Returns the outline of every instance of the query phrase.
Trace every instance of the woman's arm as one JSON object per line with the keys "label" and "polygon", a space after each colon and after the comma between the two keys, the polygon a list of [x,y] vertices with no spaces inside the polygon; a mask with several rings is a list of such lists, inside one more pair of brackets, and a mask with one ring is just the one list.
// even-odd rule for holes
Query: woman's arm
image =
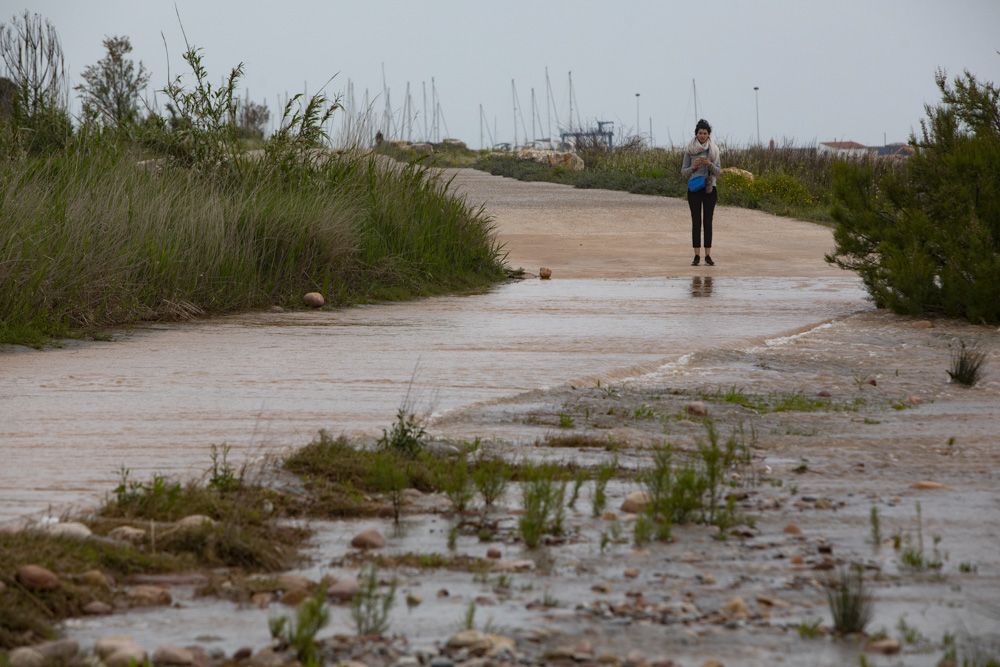
{"label": "woman's arm", "polygon": [[681,173],[684,178],[690,178],[694,169],[691,164],[692,162],[691,156],[686,150],[683,155],[682,165],[681,169]]}

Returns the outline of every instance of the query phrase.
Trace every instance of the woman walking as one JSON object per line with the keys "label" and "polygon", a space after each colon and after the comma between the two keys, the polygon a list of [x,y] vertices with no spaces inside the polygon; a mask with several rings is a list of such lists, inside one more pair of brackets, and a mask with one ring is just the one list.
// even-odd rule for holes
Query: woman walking
{"label": "woman walking", "polygon": [[697,266],[701,263],[700,253],[702,242],[702,228],[704,228],[705,263],[712,267],[715,263],[711,256],[712,238],[712,223],[714,210],[717,200],[716,182],[721,170],[719,149],[711,140],[711,126],[706,120],[701,119],[696,123],[695,136],[686,147],[684,151],[681,173],[688,181],[688,191],[687,195],[692,221],[692,242],[695,255],[690,265]]}

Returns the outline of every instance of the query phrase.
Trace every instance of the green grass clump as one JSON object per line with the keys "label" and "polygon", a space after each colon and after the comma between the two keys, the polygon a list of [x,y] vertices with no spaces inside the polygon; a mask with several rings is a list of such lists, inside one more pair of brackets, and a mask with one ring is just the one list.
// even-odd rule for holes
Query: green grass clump
{"label": "green grass clump", "polygon": [[986,353],[973,346],[967,346],[963,339],[958,348],[953,351],[951,366],[948,373],[952,381],[967,387],[971,387],[978,383],[982,376],[982,368],[986,358]]}
{"label": "green grass clump", "polygon": [[841,569],[838,575],[827,582],[826,589],[827,599],[833,622],[834,631],[838,634],[843,635],[863,632],[873,615],[873,601],[864,583],[863,571],[858,566],[847,569]]}
{"label": "green grass clump", "polygon": [[294,649],[297,658],[304,667],[319,667],[322,663],[319,652],[320,648],[315,637],[328,623],[330,614],[325,602],[326,592],[320,588],[316,593],[302,602],[297,608],[294,620],[286,615],[269,618],[269,628],[272,638],[278,642],[280,646]]}
{"label": "green grass clump", "polygon": [[565,509],[564,505],[566,485],[562,473],[558,467],[546,464],[541,464],[523,472],[522,494],[523,514],[519,522],[520,534],[526,546],[531,549],[537,548],[545,534],[562,535]]}

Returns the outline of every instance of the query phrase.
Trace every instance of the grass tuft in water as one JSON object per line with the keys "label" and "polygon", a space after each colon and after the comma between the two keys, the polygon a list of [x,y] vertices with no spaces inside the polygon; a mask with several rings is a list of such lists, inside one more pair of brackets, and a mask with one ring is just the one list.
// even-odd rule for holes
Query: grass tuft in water
{"label": "grass tuft in water", "polygon": [[975,386],[982,377],[982,372],[986,357],[986,353],[975,346],[967,346],[963,339],[959,347],[952,352],[951,368],[947,371],[952,381],[967,387]]}
{"label": "grass tuft in water", "polygon": [[841,568],[835,578],[831,578],[826,584],[826,595],[833,622],[834,631],[840,635],[862,633],[873,617],[873,602],[864,582],[863,570],[858,566],[847,568]]}

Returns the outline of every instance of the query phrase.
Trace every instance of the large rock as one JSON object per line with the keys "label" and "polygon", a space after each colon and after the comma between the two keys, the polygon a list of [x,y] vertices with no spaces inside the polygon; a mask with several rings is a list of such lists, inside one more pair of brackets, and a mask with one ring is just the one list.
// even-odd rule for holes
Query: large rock
{"label": "large rock", "polygon": [[386,543],[385,538],[375,529],[367,529],[355,535],[351,542],[351,546],[360,549],[378,549],[384,547]]}
{"label": "large rock", "polygon": [[32,647],[40,653],[41,653],[47,664],[68,664],[79,652],[79,644],[75,640],[69,639],[62,639],[42,643]]}
{"label": "large rock", "polygon": [[147,661],[148,655],[146,651],[137,645],[133,644],[125,647],[113,653],[103,660],[107,667],[133,667],[136,665],[141,665]]}
{"label": "large rock", "polygon": [[136,607],[169,605],[173,601],[170,593],[164,588],[158,586],[148,585],[138,585],[128,589],[127,596],[130,605]]}
{"label": "large rock", "polygon": [[628,494],[621,506],[621,511],[632,514],[637,514],[645,511],[648,507],[650,503],[649,495],[645,492],[641,491],[635,491]]}
{"label": "large rock", "polygon": [[319,308],[325,305],[325,300],[322,294],[318,292],[308,292],[303,297],[303,303],[308,306],[314,308]]}
{"label": "large rock", "polygon": [[43,567],[36,565],[30,564],[19,567],[17,571],[17,580],[26,588],[30,590],[52,590],[58,588],[60,584],[58,576],[51,571]]}
{"label": "large rock", "polygon": [[153,665],[183,666],[190,665],[195,662],[195,657],[192,651],[182,648],[170,645],[164,645],[157,648],[154,652],[152,659]]}
{"label": "large rock", "polygon": [[189,515],[175,522],[174,526],[178,529],[183,530],[199,529],[208,526],[214,526],[217,522],[213,519],[204,515]]}
{"label": "large rock", "polygon": [[109,604],[96,600],[86,604],[81,610],[87,615],[107,615],[112,613],[113,609]]}
{"label": "large rock", "polygon": [[42,667],[45,663],[45,657],[36,649],[32,647],[23,647],[12,650],[8,657],[10,667]]}
{"label": "large rock", "polygon": [[94,648],[94,652],[103,660],[118,651],[127,648],[132,648],[138,646],[131,636],[119,635],[121,636],[111,636],[102,638],[96,641]]}
{"label": "large rock", "polygon": [[91,537],[92,533],[91,529],[82,523],[76,522],[68,522],[64,523],[58,523],[46,524],[41,530],[47,534],[59,537],[66,537],[76,539],[87,539]]}
{"label": "large rock", "polygon": [[582,171],[585,167],[583,159],[574,152],[568,151],[559,151],[527,148],[523,148],[518,150],[516,155],[518,159],[535,161],[539,163],[554,167],[561,167],[573,171]]}
{"label": "large rock", "polygon": [[342,577],[333,582],[328,588],[328,595],[338,601],[351,601],[360,590],[360,586],[358,580],[354,577]]}
{"label": "large rock", "polygon": [[112,530],[108,533],[108,537],[117,541],[133,544],[140,544],[146,539],[146,531],[142,529],[130,526],[121,526]]}

